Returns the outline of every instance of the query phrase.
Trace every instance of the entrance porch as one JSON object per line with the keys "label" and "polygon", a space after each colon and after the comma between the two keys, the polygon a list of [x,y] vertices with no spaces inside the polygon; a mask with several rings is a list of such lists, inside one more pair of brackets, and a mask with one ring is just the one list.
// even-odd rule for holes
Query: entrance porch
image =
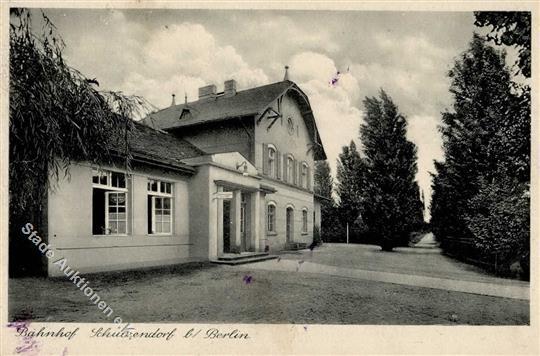
{"label": "entrance porch", "polygon": [[264,233],[264,206],[265,194],[273,192],[265,188],[248,186],[228,181],[215,181],[217,188],[215,203],[217,207],[217,259],[221,261],[226,261],[250,259],[256,257],[268,256],[262,242],[262,237]]}

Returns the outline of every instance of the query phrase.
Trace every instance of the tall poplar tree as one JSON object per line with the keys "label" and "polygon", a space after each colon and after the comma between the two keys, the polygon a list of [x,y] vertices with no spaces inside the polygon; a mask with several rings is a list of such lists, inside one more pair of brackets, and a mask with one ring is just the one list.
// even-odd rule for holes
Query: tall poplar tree
{"label": "tall poplar tree", "polygon": [[363,164],[359,152],[355,143],[351,140],[350,145],[342,147],[342,153],[340,153],[337,164],[337,180],[336,193],[338,197],[338,210],[342,224],[352,226],[358,218],[361,212],[362,202],[362,180]]}
{"label": "tall poplar tree", "polygon": [[445,250],[458,256],[487,262],[499,269],[507,269],[514,260],[528,266],[529,236],[528,199],[530,126],[529,89],[517,87],[511,80],[511,74],[505,62],[505,54],[486,44],[485,40],[475,34],[468,48],[457,60],[449,75],[452,80],[450,90],[454,97],[453,111],[443,113],[441,128],[445,157],[443,162],[436,162],[437,175],[433,179],[432,217],[431,224],[435,233]]}
{"label": "tall poplar tree", "polygon": [[397,246],[406,244],[410,233],[422,225],[422,204],[420,200],[419,189],[415,176],[417,172],[416,158],[416,146],[406,138],[406,131],[407,125],[405,117],[399,113],[398,108],[387,94],[382,89],[379,98],[370,97],[364,99],[365,113],[364,118],[365,124],[361,125],[360,132],[363,147],[365,170],[365,184],[363,188],[363,219],[369,230],[383,250],[390,251]]}

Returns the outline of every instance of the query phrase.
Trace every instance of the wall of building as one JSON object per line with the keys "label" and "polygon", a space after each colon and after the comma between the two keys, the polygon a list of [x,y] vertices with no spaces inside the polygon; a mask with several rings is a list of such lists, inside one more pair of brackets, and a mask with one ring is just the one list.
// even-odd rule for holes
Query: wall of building
{"label": "wall of building", "polygon": [[[244,186],[250,195],[250,204],[249,211],[253,213],[247,217],[248,223],[247,230],[252,239],[251,245],[257,250],[261,249],[260,238],[257,244],[255,236],[257,230],[259,237],[263,235],[263,226],[264,212],[262,208],[264,204],[264,194],[255,191],[259,189],[260,180],[256,177],[257,173],[256,168],[248,164],[248,176],[244,176],[242,170],[237,170],[235,166],[245,161],[244,157],[238,153],[224,153],[210,156],[201,157],[189,160],[189,163],[197,166],[197,174],[190,179],[189,187],[191,195],[198,198],[192,200],[190,214],[191,256],[203,259],[215,259],[222,253],[221,232],[219,228],[220,210],[221,199],[216,198],[217,191],[223,191],[215,181],[222,181]],[[231,239],[235,238],[231,231]]]}
{"label": "wall of building", "polygon": [[209,247],[208,238],[210,234],[211,225],[210,220],[211,218],[209,214],[211,201],[211,193],[209,188],[210,184],[210,174],[208,166],[199,166],[196,173],[189,182],[189,187],[190,193],[193,198],[191,203],[189,216],[190,222],[190,256],[197,259],[208,259],[209,253]]}
{"label": "wall of building", "polygon": [[[48,218],[49,240],[55,254],[48,262],[48,273],[51,277],[63,274],[53,262],[65,256],[68,266],[83,273],[164,265],[184,262],[190,260],[189,212],[190,208],[190,196],[187,177],[179,174],[172,174],[164,171],[138,167],[133,173],[130,180],[128,198],[128,210],[130,226],[128,236],[92,235],[92,169],[90,165],[82,164],[75,164],[70,169],[71,176],[61,181],[56,189],[48,191]],[[148,178],[166,180],[174,183],[174,219],[173,234],[166,236],[149,235],[147,224],[147,182]],[[107,167],[113,170],[118,170],[113,167]]]}
{"label": "wall of building", "polygon": [[[304,161],[309,164],[311,177],[310,181],[313,182],[314,160],[312,150],[308,151],[312,141],[310,137],[302,116],[295,100],[285,95],[281,103],[282,118],[277,120],[272,127],[268,128],[273,120],[265,118],[256,126],[255,133],[255,165],[262,176],[263,172],[263,159],[265,156],[263,149],[263,144],[273,144],[282,156],[291,153],[296,161]],[[292,118],[295,128],[292,135],[288,132],[287,121],[289,117]],[[277,100],[270,105],[277,111]],[[283,171],[283,161],[281,161],[281,168]]]}
{"label": "wall of building", "polygon": [[199,126],[189,127],[183,127],[172,132],[209,154],[228,152],[238,152],[253,163],[254,156],[253,145],[254,129],[253,120],[245,119],[230,119],[225,121],[208,124],[203,127]]}
{"label": "wall of building", "polygon": [[[294,207],[294,233],[293,242],[311,243],[313,236],[313,218],[314,204],[313,195],[310,190],[313,185],[313,176],[314,166],[313,151],[308,151],[311,139],[297,104],[291,97],[285,95],[281,103],[281,112],[283,117],[276,122],[271,128],[267,129],[271,123],[271,119],[264,119],[256,126],[255,135],[255,164],[259,173],[263,178],[263,184],[274,187],[278,192],[266,196],[265,207],[270,202],[276,202],[276,233],[265,232],[265,239],[264,243],[269,245],[271,251],[284,249],[286,244],[286,209],[288,205]],[[296,161],[304,161],[310,166],[310,189],[301,188],[283,181],[283,156],[290,153]],[[273,144],[280,154],[280,180],[273,176],[267,176],[263,174],[263,161],[266,157],[263,148],[265,144]],[[302,232],[302,211],[305,207],[308,212],[308,229],[307,233]],[[287,124],[287,120],[290,116],[293,120],[295,128],[291,136]],[[276,100],[271,105],[276,111],[278,106]]]}
{"label": "wall of building", "polygon": [[319,231],[321,231],[321,203],[319,200],[315,199],[314,202],[314,211],[315,213],[314,218],[315,220],[313,225],[317,227],[318,227]]}
{"label": "wall of building", "polygon": [[[276,193],[266,195],[264,208],[265,214],[264,220],[265,224],[264,244],[269,246],[271,251],[278,251],[286,248],[286,211],[287,207],[291,206],[294,212],[293,233],[293,242],[305,243],[309,245],[312,241],[313,237],[313,218],[314,204],[313,195],[308,192],[293,188],[285,184],[274,182],[266,182],[264,183],[277,189]],[[267,207],[270,202],[276,204],[275,232],[267,232]],[[307,232],[302,232],[302,209],[307,209],[308,223],[308,228]]]}

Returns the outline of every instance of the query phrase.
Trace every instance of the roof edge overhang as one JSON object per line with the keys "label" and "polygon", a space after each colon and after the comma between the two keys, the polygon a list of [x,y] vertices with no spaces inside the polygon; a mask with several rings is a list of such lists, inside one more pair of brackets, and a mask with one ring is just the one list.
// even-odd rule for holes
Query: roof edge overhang
{"label": "roof edge overhang", "polygon": [[[172,163],[142,154],[137,152],[132,152],[132,161],[146,165],[168,170],[174,171],[180,173],[189,175],[193,175],[196,171],[196,169],[190,166],[183,163]],[[125,155],[114,150],[114,155],[118,158],[125,159]]]}
{"label": "roof edge overhang", "polygon": [[256,113],[249,113],[241,115],[226,116],[216,119],[204,121],[199,121],[191,123],[184,123],[186,124],[172,126],[163,130],[166,132],[173,131],[182,128],[199,126],[208,125],[225,121],[232,119],[243,119],[255,116],[258,113],[254,112]]}
{"label": "roof edge overhang", "polygon": [[332,199],[328,197],[317,194],[314,194],[314,198],[318,200],[324,200],[330,202],[332,201]]}
{"label": "roof edge overhang", "polygon": [[256,191],[262,192],[268,194],[277,192],[277,190],[272,187],[267,186],[265,185],[261,185],[258,187],[250,186],[235,182],[228,181],[226,180],[217,179],[213,181],[216,185],[235,190],[241,190],[249,192],[258,192]]}
{"label": "roof edge overhang", "polygon": [[301,113],[306,123],[308,130],[312,136],[314,142],[317,147],[314,147],[314,158],[316,161],[321,160],[326,160],[327,156],[323,146],[310,103],[308,98],[306,94],[293,82],[289,80],[290,84],[278,97],[279,97],[288,93],[291,92],[293,93],[292,97],[298,102],[301,109]]}

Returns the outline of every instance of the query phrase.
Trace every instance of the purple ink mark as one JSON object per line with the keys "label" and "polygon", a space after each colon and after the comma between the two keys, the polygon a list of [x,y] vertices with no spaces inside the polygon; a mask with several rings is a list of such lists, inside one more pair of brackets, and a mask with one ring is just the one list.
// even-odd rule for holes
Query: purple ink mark
{"label": "purple ink mark", "polygon": [[65,347],[63,351],[61,356],[66,356],[67,354],[67,347]]}
{"label": "purple ink mark", "polygon": [[337,72],[332,78],[330,81],[330,85],[332,86],[336,86],[340,78],[339,77],[341,73],[338,70]]}
{"label": "purple ink mark", "polygon": [[243,278],[243,280],[245,284],[249,284],[253,281],[253,277],[250,275],[245,275]]}
{"label": "purple ink mark", "polygon": [[30,321],[29,319],[19,319],[14,321],[7,324],[7,328],[14,328],[18,334],[21,338],[21,343],[15,347],[15,353],[27,353],[27,355],[37,355],[39,349],[39,345],[38,341],[31,336],[26,335]]}
{"label": "purple ink mark", "polygon": [[307,326],[303,326],[305,331],[307,331]]}

